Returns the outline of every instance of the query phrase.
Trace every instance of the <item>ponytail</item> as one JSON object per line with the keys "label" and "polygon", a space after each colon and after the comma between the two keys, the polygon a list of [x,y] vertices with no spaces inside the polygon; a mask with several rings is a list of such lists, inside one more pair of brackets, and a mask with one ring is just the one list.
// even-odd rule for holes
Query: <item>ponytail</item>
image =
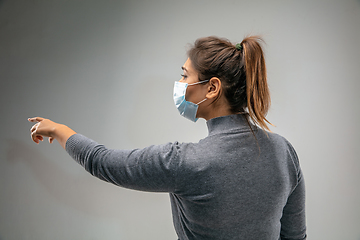
{"label": "ponytail", "polygon": [[267,82],[266,68],[264,56],[261,46],[259,42],[263,40],[259,37],[255,36],[251,36],[245,38],[241,43],[243,50],[243,56],[245,68],[246,82],[246,88],[247,106],[249,115],[253,122],[260,126],[262,128],[270,131],[266,123],[272,124],[266,119],[266,115],[269,109],[271,103],[270,94]]}

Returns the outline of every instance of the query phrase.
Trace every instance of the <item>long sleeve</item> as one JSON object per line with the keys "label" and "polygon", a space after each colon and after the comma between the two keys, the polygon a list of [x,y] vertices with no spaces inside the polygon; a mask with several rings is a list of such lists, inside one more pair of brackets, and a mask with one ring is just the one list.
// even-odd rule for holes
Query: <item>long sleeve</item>
{"label": "long sleeve", "polygon": [[283,215],[281,219],[281,239],[284,240],[290,239],[293,240],[301,240],[306,239],[306,235],[305,212],[305,195],[303,194],[305,190],[305,184],[302,178],[295,190],[291,194],[286,205],[283,210]]}
{"label": "long sleeve", "polygon": [[297,184],[288,198],[287,202],[283,210],[283,214],[281,220],[281,231],[280,235],[282,240],[301,240],[306,239],[306,228],[305,205],[305,184],[302,172],[299,163],[298,156],[293,148],[289,142],[288,144],[289,148],[297,175]]}
{"label": "long sleeve", "polygon": [[125,150],[115,150],[109,149],[80,134],[75,134],[68,139],[66,145],[66,150],[69,155],[93,175],[103,180],[123,187],[137,190],[159,192],[173,192],[176,186],[175,179],[176,170],[178,162],[179,143],[170,143],[162,145],[148,147],[143,149]]}

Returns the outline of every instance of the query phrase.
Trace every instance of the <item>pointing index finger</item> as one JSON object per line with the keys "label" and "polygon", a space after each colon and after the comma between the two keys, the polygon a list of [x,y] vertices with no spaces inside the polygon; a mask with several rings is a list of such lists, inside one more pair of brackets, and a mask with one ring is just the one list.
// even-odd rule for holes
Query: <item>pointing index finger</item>
{"label": "pointing index finger", "polygon": [[32,118],[28,118],[28,121],[31,122],[39,122],[45,119],[41,117],[34,117]]}

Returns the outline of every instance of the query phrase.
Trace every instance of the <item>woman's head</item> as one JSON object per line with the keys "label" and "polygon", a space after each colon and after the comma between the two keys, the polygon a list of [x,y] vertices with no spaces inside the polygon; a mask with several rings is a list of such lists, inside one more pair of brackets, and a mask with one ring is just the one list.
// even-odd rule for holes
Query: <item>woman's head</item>
{"label": "woman's head", "polygon": [[261,38],[256,36],[246,37],[240,44],[234,45],[229,40],[211,36],[213,37],[198,38],[188,52],[188,56],[191,62],[192,67],[197,73],[199,81],[206,80],[213,78],[218,78],[221,82],[221,89],[219,97],[223,94],[229,106],[230,112],[234,113],[242,113],[247,112],[254,123],[265,129],[268,129],[266,122],[268,122],[265,117],[270,106],[270,96],[267,82],[264,55],[260,44]]}

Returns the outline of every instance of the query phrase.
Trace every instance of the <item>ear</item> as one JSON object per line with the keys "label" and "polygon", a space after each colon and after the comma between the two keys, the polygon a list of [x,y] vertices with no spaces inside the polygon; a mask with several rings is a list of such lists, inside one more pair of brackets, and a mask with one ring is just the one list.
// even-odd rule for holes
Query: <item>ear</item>
{"label": "ear", "polygon": [[206,98],[209,99],[215,99],[219,97],[220,93],[221,86],[221,82],[219,78],[215,77],[214,77],[209,80],[209,82],[208,91],[206,95]]}

